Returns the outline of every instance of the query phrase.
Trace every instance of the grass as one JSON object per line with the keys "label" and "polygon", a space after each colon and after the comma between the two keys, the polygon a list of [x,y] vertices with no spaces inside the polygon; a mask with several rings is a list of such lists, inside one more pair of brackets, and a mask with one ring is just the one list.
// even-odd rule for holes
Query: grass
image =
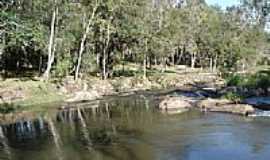
{"label": "grass", "polygon": [[[9,105],[5,104],[0,105],[0,111],[0,112],[4,113],[6,112],[5,110],[11,111],[10,105],[11,107],[12,105],[14,109],[14,110],[31,108],[41,108],[38,106],[42,106],[42,104],[46,104],[51,103],[58,102],[62,101],[64,97],[58,94],[56,89],[53,84],[39,81],[30,80],[24,81],[20,79],[8,79],[0,82],[0,91],[4,92],[8,90],[13,91],[19,90],[21,91],[23,95],[23,99],[16,100],[12,102],[13,103]],[[20,106],[18,107],[14,107],[15,106]]]}

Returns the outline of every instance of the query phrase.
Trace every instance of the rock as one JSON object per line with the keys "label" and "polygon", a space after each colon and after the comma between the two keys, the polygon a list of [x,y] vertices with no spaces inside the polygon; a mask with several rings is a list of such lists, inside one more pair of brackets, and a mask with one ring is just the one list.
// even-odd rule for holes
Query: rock
{"label": "rock", "polygon": [[108,81],[97,81],[95,82],[91,85],[90,86],[91,90],[93,90],[97,92],[101,95],[107,96],[105,95],[111,95],[115,93],[115,91],[113,85]]}
{"label": "rock", "polygon": [[164,112],[171,113],[169,114],[182,113],[188,111],[192,106],[192,104],[186,100],[182,98],[178,97],[172,97],[168,98],[162,101],[159,105],[159,109],[160,109]]}
{"label": "rock", "polygon": [[121,78],[113,80],[112,81],[112,85],[113,85],[115,90],[118,92],[127,92],[131,90],[132,90],[132,79],[127,77],[128,78]]}
{"label": "rock", "polygon": [[201,110],[205,110],[203,109],[214,106],[218,106],[231,104],[233,103],[229,100],[225,99],[216,99],[208,98],[206,99],[201,101],[197,103],[197,108],[198,106]]}
{"label": "rock", "polygon": [[253,106],[259,109],[266,110],[270,110],[270,97],[254,97],[252,98],[248,98],[243,101],[243,103],[245,103]]}
{"label": "rock", "polygon": [[76,92],[70,97],[72,98],[67,99],[66,102],[74,102],[87,101],[94,100],[101,97],[101,95],[96,91],[78,91],[80,92]]}
{"label": "rock", "polygon": [[82,84],[75,81],[74,78],[69,76],[70,77],[67,77],[65,78],[60,86],[58,86],[60,93],[67,94],[78,92],[82,90],[83,90],[83,88]]}
{"label": "rock", "polygon": [[231,113],[234,114],[246,115],[251,114],[255,112],[255,110],[251,105],[241,104],[234,104],[230,101],[225,99],[205,99],[207,100],[200,101],[197,105],[202,111],[217,112]]}
{"label": "rock", "polygon": [[255,109],[250,105],[242,104],[231,104],[229,105],[224,105],[208,107],[207,106],[206,110],[212,112],[220,112],[236,114],[245,115],[245,116],[251,114],[255,113]]}

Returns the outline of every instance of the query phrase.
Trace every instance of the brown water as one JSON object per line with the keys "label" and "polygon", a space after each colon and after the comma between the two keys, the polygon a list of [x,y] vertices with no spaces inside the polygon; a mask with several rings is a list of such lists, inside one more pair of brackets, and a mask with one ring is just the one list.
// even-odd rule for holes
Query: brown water
{"label": "brown water", "polygon": [[197,111],[193,111],[180,115],[164,115],[157,110],[154,103],[151,99],[134,96],[133,97],[117,98],[93,104],[80,104],[74,106],[74,108],[61,111],[53,111],[49,113],[39,113],[32,121],[26,120],[30,117],[21,118],[16,123],[0,125],[0,160],[16,160],[218,160],[268,160],[270,156],[270,119],[266,118],[248,118],[226,114],[222,114],[210,113],[204,114]]}

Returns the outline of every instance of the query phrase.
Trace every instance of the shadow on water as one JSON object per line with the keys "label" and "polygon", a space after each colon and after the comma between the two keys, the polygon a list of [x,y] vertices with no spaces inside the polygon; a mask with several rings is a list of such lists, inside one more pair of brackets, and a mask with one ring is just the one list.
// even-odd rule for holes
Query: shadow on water
{"label": "shadow on water", "polygon": [[266,152],[270,149],[270,139],[268,135],[270,128],[268,119],[262,119],[244,118],[236,116],[219,114],[203,114],[197,111],[193,111],[180,115],[164,115],[155,108],[155,102],[151,98],[143,96],[133,96],[129,97],[113,98],[108,100],[77,104],[60,109],[51,113],[24,114],[17,117],[12,117],[16,120],[10,120],[8,117],[8,122],[1,121],[0,134],[0,159],[25,160],[43,160],[47,159],[58,160],[71,160],[75,159],[86,160],[90,158],[98,160],[124,160],[128,159],[133,160],[170,159],[184,160],[207,159],[225,159],[229,156],[245,159],[262,159],[270,156],[270,153]]}

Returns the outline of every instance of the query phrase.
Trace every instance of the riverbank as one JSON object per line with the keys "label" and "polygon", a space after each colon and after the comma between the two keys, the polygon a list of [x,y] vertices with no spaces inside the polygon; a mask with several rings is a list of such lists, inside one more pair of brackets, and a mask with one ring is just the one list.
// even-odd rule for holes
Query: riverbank
{"label": "riverbank", "polygon": [[214,88],[224,85],[224,81],[215,74],[196,69],[191,70],[179,70],[175,71],[171,70],[163,73],[153,73],[148,75],[147,80],[143,76],[119,77],[107,80],[101,80],[97,77],[89,77],[74,82],[73,77],[67,77],[59,81],[53,80],[49,82],[45,82],[38,79],[8,79],[0,82],[0,96],[1,112],[4,113],[19,109],[23,110],[26,108],[34,109],[41,106],[44,104],[54,103],[90,101],[91,100],[100,99],[105,96],[118,95],[126,95],[133,94],[139,91],[160,90],[165,90],[173,88],[197,87]]}

